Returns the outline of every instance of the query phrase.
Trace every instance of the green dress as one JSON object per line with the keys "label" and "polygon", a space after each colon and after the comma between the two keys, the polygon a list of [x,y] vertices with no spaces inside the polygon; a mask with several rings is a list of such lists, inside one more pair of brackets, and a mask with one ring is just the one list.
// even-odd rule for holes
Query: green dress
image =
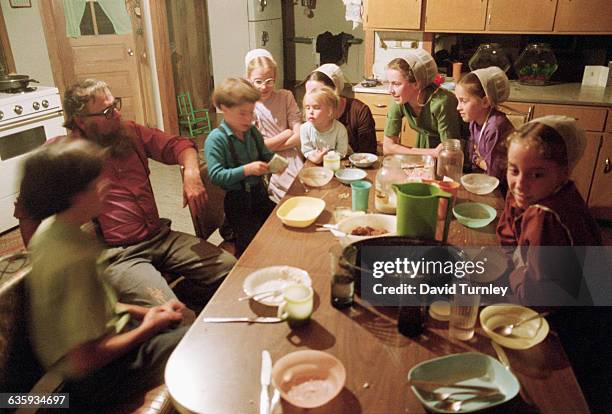
{"label": "green dress", "polygon": [[409,126],[418,133],[416,143],[416,148],[434,148],[440,143],[449,138],[462,139],[462,123],[457,110],[457,99],[453,93],[443,88],[433,89],[436,87],[431,85],[426,88],[426,92],[430,95],[417,118],[408,104],[399,105],[393,101],[387,113],[387,118],[384,133],[387,137],[399,136],[402,125],[402,118],[406,117]]}

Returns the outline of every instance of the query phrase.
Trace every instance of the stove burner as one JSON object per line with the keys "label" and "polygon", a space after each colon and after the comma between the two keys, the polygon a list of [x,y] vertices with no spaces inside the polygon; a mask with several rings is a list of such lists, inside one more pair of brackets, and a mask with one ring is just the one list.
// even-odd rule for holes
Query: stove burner
{"label": "stove burner", "polygon": [[23,87],[14,88],[10,88],[5,90],[0,91],[0,92],[4,93],[15,94],[26,93],[35,91],[38,89],[35,87],[29,87],[31,86],[23,88]]}

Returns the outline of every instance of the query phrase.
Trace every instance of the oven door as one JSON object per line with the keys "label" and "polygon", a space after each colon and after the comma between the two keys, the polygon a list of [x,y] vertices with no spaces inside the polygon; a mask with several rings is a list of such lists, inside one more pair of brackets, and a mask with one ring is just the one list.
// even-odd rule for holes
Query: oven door
{"label": "oven door", "polygon": [[13,217],[14,203],[18,194],[21,177],[21,166],[27,154],[34,149],[39,147],[47,140],[54,137],[67,134],[62,125],[64,121],[61,110],[41,117],[0,127],[0,178],[0,224],[0,233],[18,225],[18,221]]}

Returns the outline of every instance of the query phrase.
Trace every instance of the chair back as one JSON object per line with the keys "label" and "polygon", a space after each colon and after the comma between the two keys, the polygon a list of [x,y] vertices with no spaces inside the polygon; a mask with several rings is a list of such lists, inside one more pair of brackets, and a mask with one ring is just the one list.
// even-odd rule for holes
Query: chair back
{"label": "chair back", "polygon": [[511,107],[504,104],[505,105],[499,105],[501,111],[505,113],[508,119],[512,124],[517,131],[523,124],[528,122],[532,119],[533,111],[533,106],[529,107],[528,113],[523,112]]}
{"label": "chair back", "polygon": [[208,173],[207,165],[202,164],[200,168],[201,179],[208,195],[208,202],[203,211],[194,211],[189,204],[189,208],[196,236],[203,240],[207,240],[216,229],[220,228],[224,220],[224,203],[225,191],[220,187],[212,183]]}
{"label": "chair back", "polygon": [[194,117],[194,112],[190,94],[189,92],[177,95],[177,100],[179,112],[179,117],[186,117],[190,118]]}
{"label": "chair back", "polygon": [[0,257],[0,389],[12,392],[28,392],[44,374],[44,370],[38,362],[30,345],[28,326],[28,306],[27,293],[25,285],[25,279],[31,268],[26,254],[22,252]]}

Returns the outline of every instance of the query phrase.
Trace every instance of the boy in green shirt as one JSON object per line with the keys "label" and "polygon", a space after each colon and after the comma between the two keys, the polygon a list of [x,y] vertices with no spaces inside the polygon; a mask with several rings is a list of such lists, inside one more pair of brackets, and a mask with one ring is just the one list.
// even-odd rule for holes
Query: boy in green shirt
{"label": "boy in green shirt", "polygon": [[171,329],[182,321],[185,306],[176,299],[152,308],[119,304],[115,293],[102,276],[104,265],[97,260],[103,247],[93,237],[79,228],[99,213],[107,191],[108,182],[100,178],[106,153],[96,145],[84,139],[72,140],[59,139],[34,152],[25,162],[20,196],[25,208],[32,217],[43,221],[29,243],[33,270],[26,277],[29,302],[29,329],[33,348],[45,369],[58,372],[65,380],[71,408],[86,406],[98,407],[106,402],[114,404],[136,391],[163,383],[163,376],[166,360],[183,335],[186,328]]}
{"label": "boy in green shirt", "polygon": [[268,163],[275,155],[265,146],[262,135],[253,124],[254,105],[260,99],[260,92],[245,80],[238,78],[228,78],[219,87],[215,88],[213,95],[213,104],[223,112],[224,121],[209,134],[205,142],[205,154],[211,181],[225,190],[224,209],[227,220],[236,238],[236,257],[240,256],[249,244],[276,205],[269,199],[263,176],[269,172]]}

